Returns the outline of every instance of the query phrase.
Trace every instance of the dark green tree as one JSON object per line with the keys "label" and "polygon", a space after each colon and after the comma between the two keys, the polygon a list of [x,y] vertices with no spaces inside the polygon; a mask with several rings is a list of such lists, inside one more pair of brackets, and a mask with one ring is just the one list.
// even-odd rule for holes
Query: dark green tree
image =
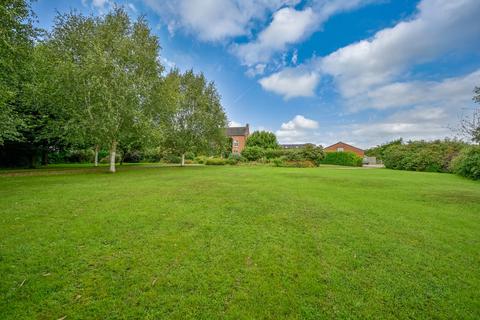
{"label": "dark green tree", "polygon": [[274,133],[266,131],[254,131],[248,138],[246,144],[247,147],[251,147],[256,146],[265,149],[275,149],[279,148],[279,143],[278,145],[277,139]]}

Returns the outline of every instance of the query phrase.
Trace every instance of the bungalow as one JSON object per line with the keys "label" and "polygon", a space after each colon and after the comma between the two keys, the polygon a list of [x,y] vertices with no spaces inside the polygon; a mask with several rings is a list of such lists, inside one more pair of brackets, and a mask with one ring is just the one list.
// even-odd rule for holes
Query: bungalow
{"label": "bungalow", "polygon": [[363,158],[365,154],[363,149],[361,149],[345,143],[343,142],[338,142],[325,148],[324,149],[325,152],[352,152]]}
{"label": "bungalow", "polygon": [[227,136],[232,138],[232,153],[237,154],[241,153],[245,147],[246,141],[249,135],[249,124],[245,124],[247,125],[244,127],[229,127],[225,129],[226,134]]}

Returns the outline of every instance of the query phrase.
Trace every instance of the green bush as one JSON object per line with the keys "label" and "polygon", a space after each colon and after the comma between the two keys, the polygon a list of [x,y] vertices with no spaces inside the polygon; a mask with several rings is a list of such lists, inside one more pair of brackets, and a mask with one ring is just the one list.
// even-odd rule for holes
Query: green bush
{"label": "green bush", "polygon": [[453,172],[457,174],[471,179],[478,180],[480,179],[480,146],[473,146],[464,148],[457,157],[452,160],[452,166]]}
{"label": "green bush", "polygon": [[321,163],[338,165],[347,166],[361,167],[362,165],[362,158],[355,154],[356,153],[348,152],[327,152],[324,159],[323,159]]}
{"label": "green bush", "polygon": [[168,155],[164,155],[162,159],[162,162],[172,164],[177,164],[181,163],[181,157],[177,156],[178,155],[166,154]]}
{"label": "green bush", "polygon": [[290,150],[286,149],[266,149],[265,148],[264,153],[265,158],[270,159],[280,158],[280,157],[284,156],[290,152]]}
{"label": "green bush", "polygon": [[206,164],[206,163],[208,159],[208,157],[206,156],[200,155],[202,156],[199,156],[195,157],[194,161],[199,164]]}
{"label": "green bush", "polygon": [[434,172],[452,172],[451,163],[453,158],[456,157],[465,146],[463,142],[451,140],[445,140],[443,141],[438,140],[430,142],[420,141],[411,141],[406,144],[395,144],[390,146],[383,151],[383,160],[386,167],[391,169]]}
{"label": "green bush", "polygon": [[208,165],[223,165],[227,164],[227,160],[219,158],[211,158],[207,159],[205,164]]}
{"label": "green bush", "polygon": [[256,146],[252,146],[250,147],[245,147],[241,154],[241,155],[249,161],[256,161],[264,157],[265,155],[265,150],[260,147]]}
{"label": "green bush", "polygon": [[231,165],[234,165],[240,163],[238,162],[243,162],[247,160],[239,154],[230,154],[227,160],[227,163]]}

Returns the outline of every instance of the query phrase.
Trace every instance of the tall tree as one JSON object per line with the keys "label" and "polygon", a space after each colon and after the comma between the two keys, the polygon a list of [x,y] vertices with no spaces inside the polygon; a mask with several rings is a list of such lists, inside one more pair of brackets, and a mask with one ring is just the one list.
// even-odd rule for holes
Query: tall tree
{"label": "tall tree", "polygon": [[24,83],[28,77],[28,70],[31,64],[30,58],[33,46],[33,40],[38,32],[32,27],[33,15],[29,2],[22,0],[6,0],[0,2],[0,101],[0,147],[7,140],[20,140],[22,137],[19,130],[24,124],[23,119],[19,113],[17,108]]}
{"label": "tall tree", "polygon": [[247,147],[257,146],[258,147],[266,149],[275,149],[279,148],[279,145],[276,137],[274,133],[266,131],[254,131],[248,138],[246,144]]}
{"label": "tall tree", "polygon": [[192,70],[180,74],[178,70],[173,70],[166,76],[165,83],[166,88],[170,88],[168,97],[166,101],[171,107],[170,111],[167,116],[165,132],[165,145],[180,155],[182,159],[180,164],[184,165],[185,161],[185,153],[190,152],[198,153],[203,152],[208,152],[212,147],[212,145],[220,145],[225,141],[224,130],[227,122],[225,113],[221,104],[220,97],[213,82],[207,82],[203,74],[196,75]]}
{"label": "tall tree", "polygon": [[110,149],[110,171],[114,173],[118,145],[123,142],[131,144],[134,137],[144,141],[147,134],[151,132],[150,94],[155,90],[163,68],[158,61],[160,47],[157,36],[152,35],[143,16],[133,23],[123,8],[116,8],[101,18],[87,17],[77,14],[60,15],[57,19],[51,41],[65,62],[65,77],[74,79],[75,87],[67,86],[65,92],[70,92],[71,99],[67,101],[77,109],[76,117],[79,130],[73,130],[80,133],[81,140],[94,146],[98,150],[98,145],[108,145]]}

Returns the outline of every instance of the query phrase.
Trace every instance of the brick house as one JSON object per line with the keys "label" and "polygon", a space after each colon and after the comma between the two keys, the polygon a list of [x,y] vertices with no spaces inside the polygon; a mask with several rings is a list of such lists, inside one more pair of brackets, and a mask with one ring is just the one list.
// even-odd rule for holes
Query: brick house
{"label": "brick house", "polygon": [[352,152],[363,158],[365,154],[363,149],[361,149],[345,143],[343,142],[338,142],[334,144],[325,148],[324,149],[325,152]]}
{"label": "brick house", "polygon": [[246,141],[249,135],[249,124],[245,124],[247,125],[244,127],[229,127],[225,129],[226,133],[227,136],[232,138],[232,153],[237,154],[241,153],[242,151],[245,147]]}

